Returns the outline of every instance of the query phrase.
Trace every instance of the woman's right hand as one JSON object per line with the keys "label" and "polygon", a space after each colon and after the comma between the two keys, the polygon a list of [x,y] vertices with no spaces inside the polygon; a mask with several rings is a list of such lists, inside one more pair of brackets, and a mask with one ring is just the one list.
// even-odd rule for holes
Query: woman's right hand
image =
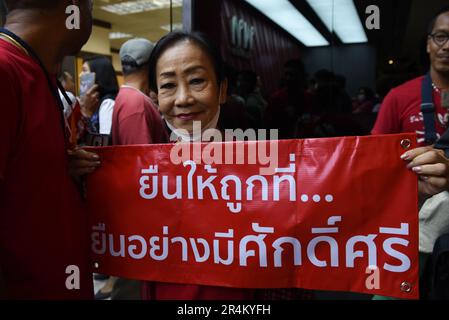
{"label": "woman's right hand", "polygon": [[99,100],[99,86],[95,83],[86,93],[86,94],[79,99],[81,112],[84,117],[91,118],[93,115],[98,109],[100,105]]}

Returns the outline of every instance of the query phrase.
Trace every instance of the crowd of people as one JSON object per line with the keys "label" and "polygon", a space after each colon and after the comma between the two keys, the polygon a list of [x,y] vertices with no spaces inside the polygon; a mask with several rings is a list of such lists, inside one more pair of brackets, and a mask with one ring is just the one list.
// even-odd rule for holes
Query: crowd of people
{"label": "crowd of people", "polygon": [[[3,103],[0,121],[0,285],[0,297],[36,299],[93,299],[92,279],[89,264],[89,240],[85,210],[82,195],[82,178],[102,165],[99,156],[85,150],[82,146],[176,143],[182,141],[200,142],[202,137],[193,135],[193,121],[200,121],[203,129],[278,129],[280,139],[335,137],[354,135],[378,134],[417,132],[420,147],[404,154],[409,168],[418,175],[420,203],[420,261],[423,271],[439,236],[449,231],[449,161],[444,152],[431,146],[448,128],[448,108],[440,93],[449,88],[449,7],[436,14],[429,27],[428,52],[432,62],[429,74],[436,113],[432,139],[428,138],[426,123],[421,109],[423,76],[394,89],[385,97],[381,97],[368,87],[360,87],[355,97],[350,97],[345,88],[346,79],[327,70],[319,70],[309,80],[303,62],[298,59],[285,62],[279,89],[270,95],[265,92],[262,80],[253,70],[236,70],[225,64],[213,43],[200,33],[171,32],[154,44],[144,39],[133,39],[126,42],[119,51],[125,83],[120,87],[110,59],[98,56],[84,60],[82,75],[95,74],[94,82],[80,97],[76,97],[74,77],[60,68],[63,58],[77,53],[90,36],[92,25],[92,0],[75,1],[82,11],[81,28],[75,31],[59,27],[66,22],[64,1],[35,0],[17,1],[5,0],[9,11],[4,29],[0,29],[0,90]],[[314,293],[305,290],[288,288],[258,290],[136,281],[104,275],[95,275],[96,279],[105,279],[104,286],[96,293],[95,298],[164,300],[169,299],[311,299]],[[66,267],[74,264],[81,267],[82,290],[66,290]],[[375,120],[378,115],[374,128],[359,119],[361,114]],[[190,134],[184,136],[178,128]]]}

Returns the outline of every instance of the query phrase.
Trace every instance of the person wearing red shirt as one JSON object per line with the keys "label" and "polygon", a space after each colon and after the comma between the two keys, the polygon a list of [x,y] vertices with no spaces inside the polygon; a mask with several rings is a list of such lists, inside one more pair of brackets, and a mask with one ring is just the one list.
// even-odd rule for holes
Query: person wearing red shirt
{"label": "person wearing red shirt", "polygon": [[[449,216],[446,211],[449,203],[449,195],[446,187],[438,190],[435,186],[444,186],[444,180],[435,174],[439,172],[447,174],[447,170],[440,164],[433,164],[425,165],[423,161],[438,157],[447,164],[448,160],[442,150],[435,150],[430,146],[431,142],[426,140],[425,123],[421,107],[423,100],[422,88],[425,77],[419,77],[391,90],[382,103],[376,124],[372,130],[372,134],[388,134],[406,132],[416,133],[419,144],[425,152],[414,160],[409,167],[415,172],[419,174],[420,207],[419,218],[419,233],[420,271],[422,272],[437,239],[441,235],[449,231]],[[430,76],[433,87],[428,89],[432,91],[432,101],[435,108],[434,116],[435,124],[435,132],[438,139],[448,129],[449,111],[449,101],[444,101],[443,96],[444,92],[449,93],[449,7],[445,7],[436,14],[430,23],[428,31],[427,50],[431,61]],[[434,173],[429,173],[431,168]]]}
{"label": "person wearing red shirt", "polygon": [[[92,0],[59,1],[51,0],[5,0],[8,12],[4,30],[0,29],[0,95],[1,99],[0,136],[0,270],[4,288],[0,289],[6,299],[92,299],[93,293],[89,257],[89,237],[87,219],[79,193],[69,174],[69,156],[67,150],[68,142],[61,101],[59,97],[56,76],[64,56],[76,54],[90,36],[92,25]],[[66,7],[71,4],[78,6],[80,13],[80,28],[71,30],[66,27]],[[91,171],[98,163],[94,162],[86,171]],[[87,160],[95,155],[83,153]]]}
{"label": "person wearing red shirt", "polygon": [[[373,134],[384,134],[408,132],[417,134],[418,143],[421,147],[427,145],[424,136],[424,122],[421,107],[422,100],[421,95],[421,86],[424,76],[421,76],[391,90],[382,103],[380,111],[374,127],[371,132]],[[449,116],[448,109],[442,107],[441,100],[441,95],[435,88],[433,91],[433,99],[436,113],[435,126],[438,138],[447,130]]]}
{"label": "person wearing red shirt", "polygon": [[[120,52],[121,63],[124,76],[124,85],[122,85],[116,99],[112,119],[112,145],[153,144],[165,143],[168,142],[168,134],[156,106],[149,96],[150,92],[149,85],[149,59],[154,46],[150,41],[142,38],[137,38],[125,42],[122,46]],[[140,296],[140,282],[135,280],[119,279],[116,277],[110,277],[105,284],[96,294],[95,299],[105,299],[110,297],[113,299],[135,299]]]}
{"label": "person wearing red shirt", "polygon": [[168,135],[160,115],[154,102],[150,99],[149,78],[148,79],[149,67],[148,62],[154,45],[148,40],[139,38],[127,41],[121,48],[120,54],[125,83],[121,87],[115,102],[112,125],[112,137],[114,145],[147,144],[155,144],[168,142]]}

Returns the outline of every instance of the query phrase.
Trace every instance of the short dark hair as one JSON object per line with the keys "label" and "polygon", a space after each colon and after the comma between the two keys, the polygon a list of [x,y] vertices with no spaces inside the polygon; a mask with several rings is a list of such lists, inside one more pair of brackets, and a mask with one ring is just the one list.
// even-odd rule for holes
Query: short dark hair
{"label": "short dark hair", "polygon": [[152,52],[149,62],[149,77],[150,87],[154,92],[158,93],[156,70],[157,63],[162,54],[168,49],[181,42],[190,41],[197,45],[207,53],[212,62],[217,79],[219,85],[225,78],[224,66],[222,58],[216,46],[204,34],[197,32],[190,33],[178,31],[168,34],[159,40]]}
{"label": "short dark hair", "polygon": [[449,5],[446,5],[443,7],[433,16],[428,25],[427,33],[429,36],[432,32],[435,26],[437,20],[439,16],[445,13],[449,12]]}
{"label": "short dark hair", "polygon": [[4,0],[8,12],[12,11],[16,9],[31,9],[29,8],[38,9],[47,9],[54,8],[60,5],[62,1],[58,0]]}

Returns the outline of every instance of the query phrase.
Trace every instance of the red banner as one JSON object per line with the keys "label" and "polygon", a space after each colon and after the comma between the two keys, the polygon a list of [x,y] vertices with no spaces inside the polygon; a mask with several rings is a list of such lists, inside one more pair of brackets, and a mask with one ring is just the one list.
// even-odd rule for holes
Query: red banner
{"label": "red banner", "polygon": [[[264,142],[237,142],[210,144],[192,144],[105,147],[94,149],[101,157],[102,167],[89,177],[87,197],[92,229],[92,251],[96,272],[140,280],[248,288],[301,288],[321,290],[348,291],[413,299],[418,298],[418,219],[417,178],[399,157],[415,142],[415,135],[400,135]],[[274,170],[259,170],[270,165]],[[185,155],[188,149],[193,156]],[[182,160],[176,157],[183,153]],[[257,153],[257,162],[252,158]]]}

